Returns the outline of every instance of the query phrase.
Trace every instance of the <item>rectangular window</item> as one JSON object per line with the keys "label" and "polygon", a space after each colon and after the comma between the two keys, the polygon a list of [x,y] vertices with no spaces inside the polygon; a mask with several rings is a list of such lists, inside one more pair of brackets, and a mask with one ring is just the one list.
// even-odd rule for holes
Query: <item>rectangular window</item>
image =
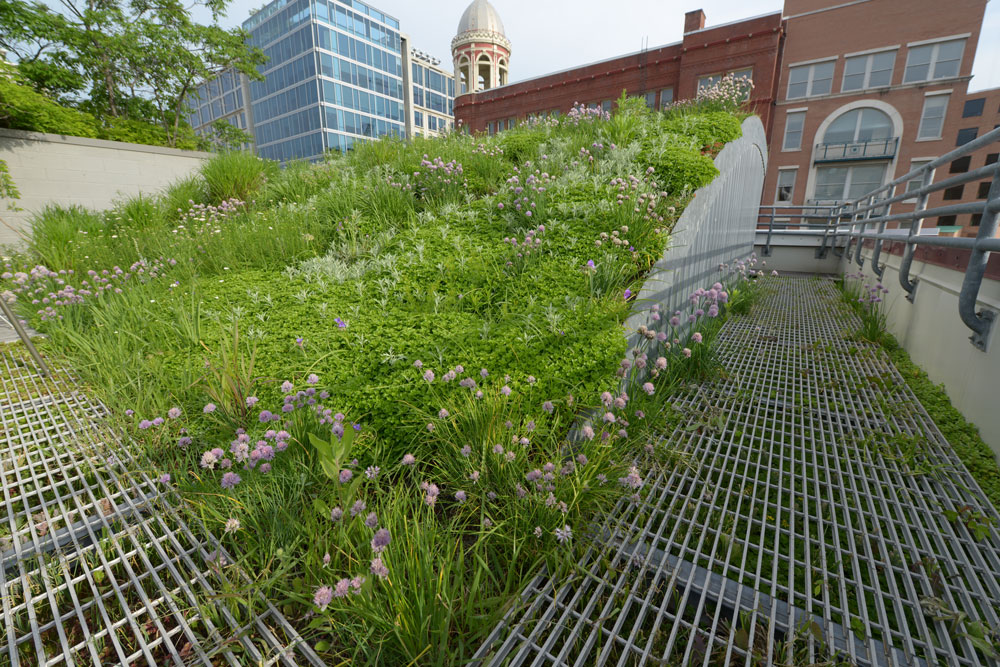
{"label": "rectangular window", "polygon": [[988,165],[997,163],[1000,158],[1000,153],[994,153],[990,154],[987,154],[984,166],[988,166]]}
{"label": "rectangular window", "polygon": [[601,107],[604,112],[609,113],[612,111],[613,100],[605,100],[601,102]]}
{"label": "rectangular window", "polygon": [[938,227],[942,227],[955,226],[957,220],[957,216],[953,215],[947,216],[941,216],[937,218]]}
{"label": "rectangular window", "polygon": [[949,167],[949,173],[953,174],[958,173],[966,173],[969,169],[971,165],[971,156],[965,156],[952,161]]}
{"label": "rectangular window", "polygon": [[935,95],[925,97],[917,139],[940,139],[942,135],[942,130],[947,106],[950,95]]}
{"label": "rectangular window", "polygon": [[974,140],[978,134],[978,128],[967,128],[963,129],[960,129],[957,136],[956,146],[961,146]]}
{"label": "rectangular window", "polygon": [[825,95],[831,93],[834,65],[834,60],[790,68],[787,98],[791,99]]}
{"label": "rectangular window", "polygon": [[976,227],[980,226],[981,222],[982,214],[973,214],[970,219],[970,223],[972,227]]}
{"label": "rectangular window", "polygon": [[644,94],[643,98],[647,107],[650,109],[656,109],[656,91],[652,92],[648,92]]}
{"label": "rectangular window", "polygon": [[790,203],[793,198],[797,169],[779,169],[778,174],[775,201],[778,203]]}
{"label": "rectangular window", "polygon": [[977,199],[987,199],[991,184],[991,181],[984,181],[979,183],[977,191]]}
{"label": "rectangular window", "polygon": [[416,127],[423,128],[424,126],[423,113],[415,110],[414,115],[414,123]]}
{"label": "rectangular window", "polygon": [[965,44],[965,38],[913,47],[909,49],[903,82],[909,83],[954,77],[958,75]]}
{"label": "rectangular window", "polygon": [[[906,192],[910,192],[918,190],[922,186],[924,177],[923,172],[915,177],[908,180],[906,184]],[[911,172],[916,170],[933,161],[929,159],[911,160]],[[916,197],[904,201],[911,202],[916,202]]]}
{"label": "rectangular window", "polygon": [[821,201],[849,201],[858,199],[876,189],[881,185],[885,170],[885,164],[875,164],[873,165],[857,165],[845,167],[825,167],[817,169],[816,176],[816,188],[814,198]]}
{"label": "rectangular window", "polygon": [[487,126],[487,131],[489,135],[494,135],[495,133],[495,127],[494,122],[489,122]]}
{"label": "rectangular window", "polygon": [[985,98],[980,98],[978,99],[968,100],[964,103],[962,118],[983,116],[985,103]]}
{"label": "rectangular window", "polygon": [[668,88],[665,88],[660,91],[659,106],[660,109],[664,109],[673,102],[674,96],[674,92],[672,87]]}
{"label": "rectangular window", "polygon": [[711,75],[699,77],[698,80],[697,93],[701,94],[706,90],[711,88],[717,84],[721,80],[722,76],[721,74],[714,74],[716,75]]}
{"label": "rectangular window", "polygon": [[786,119],[785,131],[782,150],[791,151],[800,149],[803,135],[805,112],[795,112],[787,114]]}
{"label": "rectangular window", "polygon": [[845,62],[844,78],[842,84],[842,92],[880,87],[890,86],[895,62],[896,52],[893,50],[884,52],[847,58]]}
{"label": "rectangular window", "polygon": [[964,185],[959,185],[948,188],[946,188],[943,193],[943,200],[950,201],[961,200],[963,195]]}

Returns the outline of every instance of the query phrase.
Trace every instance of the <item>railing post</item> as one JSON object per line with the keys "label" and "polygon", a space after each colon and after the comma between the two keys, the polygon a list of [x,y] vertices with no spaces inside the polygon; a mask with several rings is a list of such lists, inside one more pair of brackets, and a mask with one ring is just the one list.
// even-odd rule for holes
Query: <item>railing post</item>
{"label": "railing post", "polygon": [[770,247],[774,223],[776,205],[772,205],[770,208],[770,212],[768,228],[765,245],[762,251],[762,255],[766,257],[771,256],[771,247]]}
{"label": "railing post", "polygon": [[906,293],[905,298],[912,303],[914,299],[918,280],[910,280],[909,275],[915,253],[916,247],[911,240],[920,233],[923,218],[916,215],[926,209],[929,195],[926,190],[933,182],[935,169],[927,169],[924,173],[920,188],[920,193],[915,206],[914,213],[907,239],[907,244],[904,250],[899,271],[899,283]]}
{"label": "railing post", "polygon": [[826,227],[820,245],[816,252],[815,257],[819,259],[825,258],[827,253],[827,248],[828,242],[831,238],[831,222],[833,218],[835,207],[829,207]]}
{"label": "railing post", "polygon": [[[989,258],[990,252],[982,249],[977,245],[971,252],[961,291],[959,295],[959,310],[962,320],[974,332],[970,338],[973,345],[984,352],[987,348],[988,338],[993,323],[996,318],[996,313],[985,309],[976,314],[976,303]],[[998,213],[1000,213],[1000,164],[998,162],[987,197],[976,240],[980,242],[996,236],[998,225]]]}
{"label": "railing post", "polygon": [[[877,238],[874,244],[873,253],[871,259],[871,266],[874,273],[880,280],[884,273],[884,267],[880,267],[879,263],[882,246],[882,238]],[[877,230],[880,236],[885,230],[886,226],[885,218],[888,214],[888,209],[880,210],[879,217],[880,219]]]}
{"label": "railing post", "polygon": [[855,250],[855,256],[854,260],[859,268],[863,268],[864,261],[862,257],[863,239],[861,235],[866,231],[866,221],[870,218],[872,211],[871,207],[873,206],[875,197],[873,195],[867,198],[866,207],[868,207],[860,224],[860,228],[858,232],[858,243]]}
{"label": "railing post", "polygon": [[32,343],[26,331],[19,320],[9,307],[4,298],[0,294],[0,312],[2,312],[4,318],[8,320],[15,330],[37,365],[39,366],[42,376],[50,376],[50,371]]}

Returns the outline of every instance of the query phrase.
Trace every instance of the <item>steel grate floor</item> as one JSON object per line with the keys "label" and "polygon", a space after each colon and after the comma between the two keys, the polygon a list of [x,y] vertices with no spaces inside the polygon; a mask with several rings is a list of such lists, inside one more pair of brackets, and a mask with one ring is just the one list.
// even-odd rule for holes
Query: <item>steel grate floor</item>
{"label": "steel grate floor", "polygon": [[189,524],[173,509],[178,499],[149,475],[102,419],[104,407],[83,395],[63,372],[42,378],[20,347],[4,346],[0,348],[0,478],[3,504],[0,508],[0,665],[168,665],[323,664],[276,609],[254,592],[233,559],[203,527]]}
{"label": "steel grate floor", "polygon": [[[726,378],[683,392],[672,399],[683,418],[662,440],[676,461],[648,475],[640,504],[623,499],[606,518],[575,569],[556,580],[538,576],[476,654],[481,665],[765,665],[769,664],[954,665],[1000,664],[975,643],[992,629],[1000,630],[1000,537],[994,522],[980,540],[969,530],[999,517],[881,349],[846,338],[859,324],[829,280],[787,277],[778,279],[750,316],[729,319],[717,339]],[[944,512],[958,512],[961,518],[953,524]]]}

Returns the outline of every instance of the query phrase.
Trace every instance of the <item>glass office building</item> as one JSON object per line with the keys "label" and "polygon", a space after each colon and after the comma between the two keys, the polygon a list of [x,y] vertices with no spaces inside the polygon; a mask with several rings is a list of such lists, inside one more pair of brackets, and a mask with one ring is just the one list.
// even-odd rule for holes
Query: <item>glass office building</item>
{"label": "glass office building", "polygon": [[[262,49],[268,61],[258,68],[265,80],[249,82],[243,113],[249,122],[259,156],[275,160],[316,159],[328,150],[349,150],[356,141],[385,136],[405,137],[402,41],[397,20],[357,0],[274,0],[242,24],[249,34],[249,44]],[[219,79],[232,75],[227,73],[199,88],[197,106],[190,118],[197,131],[205,132],[226,107],[212,95]]]}
{"label": "glass office building", "polygon": [[414,136],[436,137],[448,131],[453,127],[455,83],[454,75],[441,68],[439,61],[413,48],[410,52],[410,84],[412,89],[413,131]]}
{"label": "glass office building", "polygon": [[211,81],[201,84],[188,101],[192,107],[187,120],[198,136],[208,136],[212,134],[211,126],[216,120],[223,119],[236,128],[252,133],[253,122],[249,105],[249,93],[248,82],[245,76],[233,71],[226,71]]}

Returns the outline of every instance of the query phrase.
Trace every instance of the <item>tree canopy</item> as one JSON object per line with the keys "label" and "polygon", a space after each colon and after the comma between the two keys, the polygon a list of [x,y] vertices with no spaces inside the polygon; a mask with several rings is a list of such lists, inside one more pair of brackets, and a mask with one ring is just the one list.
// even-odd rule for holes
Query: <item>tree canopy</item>
{"label": "tree canopy", "polygon": [[[0,46],[16,59],[19,78],[37,93],[91,115],[106,128],[118,128],[119,133],[136,132],[138,123],[159,125],[165,134],[165,144],[175,146],[182,134],[188,101],[198,84],[230,68],[259,80],[257,68],[265,59],[260,49],[248,47],[243,29],[224,29],[217,23],[229,0],[195,0],[189,5],[176,0],[60,0],[51,7],[38,1],[6,0],[0,4]],[[199,6],[208,9],[213,20],[209,26],[193,21],[191,11]]]}

